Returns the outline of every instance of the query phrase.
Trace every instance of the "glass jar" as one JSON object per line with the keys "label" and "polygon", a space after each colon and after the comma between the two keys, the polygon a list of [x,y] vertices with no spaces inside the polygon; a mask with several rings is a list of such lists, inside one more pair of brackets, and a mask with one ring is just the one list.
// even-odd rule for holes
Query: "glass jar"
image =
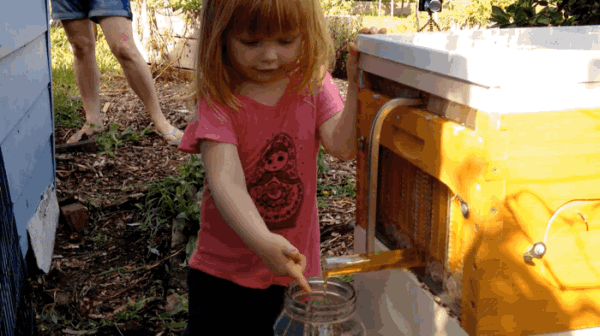
{"label": "glass jar", "polygon": [[366,336],[366,330],[356,311],[357,297],[353,286],[336,278],[328,278],[327,283],[327,290],[326,295],[324,280],[320,277],[309,277],[307,279],[312,290],[311,294],[305,292],[296,280],[289,284],[285,292],[284,307],[273,328],[275,336]]}

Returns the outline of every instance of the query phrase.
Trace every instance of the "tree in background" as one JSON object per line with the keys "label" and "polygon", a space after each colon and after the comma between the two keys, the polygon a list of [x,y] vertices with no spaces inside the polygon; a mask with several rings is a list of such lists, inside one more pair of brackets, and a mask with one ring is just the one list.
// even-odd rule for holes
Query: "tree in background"
{"label": "tree in background", "polygon": [[584,25],[593,25],[600,24],[600,0],[551,0],[547,1],[539,0],[518,0],[513,4],[504,8],[496,6],[492,6],[492,14],[490,21],[494,23],[496,27],[502,28],[523,27],[567,26]]}

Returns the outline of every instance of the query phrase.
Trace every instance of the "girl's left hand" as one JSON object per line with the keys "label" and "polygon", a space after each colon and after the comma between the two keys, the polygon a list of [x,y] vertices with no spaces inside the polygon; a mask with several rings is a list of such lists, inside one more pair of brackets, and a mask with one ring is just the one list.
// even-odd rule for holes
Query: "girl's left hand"
{"label": "girl's left hand", "polygon": [[[348,88],[357,88],[358,84],[358,51],[356,43],[350,43],[349,48],[349,55],[346,64],[348,80]],[[359,34],[384,34],[387,32],[386,28],[382,28],[378,30],[375,26],[371,28],[362,28],[359,32]]]}

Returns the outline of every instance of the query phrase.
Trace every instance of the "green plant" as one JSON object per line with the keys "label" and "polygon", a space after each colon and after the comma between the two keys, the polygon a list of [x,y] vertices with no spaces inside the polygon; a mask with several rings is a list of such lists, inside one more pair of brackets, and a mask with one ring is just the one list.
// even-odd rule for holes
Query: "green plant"
{"label": "green plant", "polygon": [[328,18],[328,28],[334,47],[334,63],[332,67],[332,76],[336,78],[345,79],[347,78],[346,67],[346,62],[349,52],[348,50],[349,44],[355,41],[362,24],[362,17],[340,17],[332,16]]}
{"label": "green plant", "polygon": [[447,9],[441,13],[438,22],[442,30],[448,30],[452,24],[456,24],[462,29],[466,28],[471,29],[475,28],[477,29],[486,28],[490,23],[490,18],[492,14],[492,7],[495,6],[505,7],[515,2],[517,0],[473,0],[465,4],[461,3],[457,4],[453,3],[449,3]]}
{"label": "green plant", "polygon": [[325,15],[347,15],[352,14],[354,1],[352,0],[321,0],[322,9]]}
{"label": "green plant", "polygon": [[189,237],[188,242],[186,246],[186,256],[185,263],[187,267],[187,262],[190,258],[193,252],[196,247],[197,241],[197,236],[195,235],[193,235]]}
{"label": "green plant", "polygon": [[178,11],[176,10],[181,10],[186,13],[189,13],[194,16],[199,16],[200,13],[202,8],[202,0],[172,0],[170,3],[173,10]]}
{"label": "green plant", "polygon": [[101,148],[99,153],[100,155],[107,154],[111,157],[115,156],[113,151],[120,147],[125,143],[133,142],[138,144],[142,137],[150,133],[152,131],[148,128],[140,132],[133,132],[131,126],[127,127],[125,131],[119,134],[118,132],[119,128],[119,124],[113,123],[109,128],[108,132],[98,135],[96,142]]}
{"label": "green plant", "polygon": [[161,320],[162,324],[161,323],[162,328],[167,329],[181,329],[187,327],[187,322],[173,322],[172,317],[182,312],[187,313],[189,309],[188,299],[178,294],[172,289],[169,292],[175,295],[182,307],[180,310],[169,312],[165,312],[160,314],[156,317],[155,317],[150,320],[157,320],[157,319]]}
{"label": "green plant", "polygon": [[126,307],[124,311],[116,313],[115,317],[115,321],[126,321],[138,318],[138,314],[144,309],[149,302],[159,299],[156,297],[152,298],[152,297],[147,298],[143,297],[136,302],[129,301],[126,305]]}
{"label": "green plant", "polygon": [[178,167],[179,176],[173,177],[166,177],[161,181],[148,185],[148,192],[143,203],[137,203],[136,205],[143,214],[141,229],[153,228],[154,232],[161,226],[169,222],[174,218],[182,218],[191,223],[198,223],[200,216],[200,202],[199,204],[200,193],[204,185],[204,168],[199,158],[194,155],[190,155],[187,162]]}
{"label": "green plant", "polygon": [[[169,1],[157,0],[146,0],[145,2],[146,9],[152,13],[158,9],[170,9],[174,11],[181,11],[184,15],[185,20],[189,22],[193,19],[199,17],[201,13],[203,0],[173,0]],[[131,0],[132,2],[139,3],[145,3],[141,1],[143,0]]]}
{"label": "green plant", "polygon": [[107,241],[107,237],[105,235],[104,238],[100,232],[98,232],[98,233],[95,237],[91,238],[93,240],[91,241],[98,242]]}
{"label": "green plant", "polygon": [[504,9],[495,5],[492,9],[493,14],[491,19],[499,28],[522,27],[563,26],[586,25],[594,25],[600,23],[600,0],[587,1],[567,0],[519,0]]}
{"label": "green plant", "polygon": [[322,146],[320,148],[318,153],[317,164],[317,171],[319,175],[325,174],[329,171],[329,167],[327,165],[324,161],[324,157],[326,153]]}
{"label": "green plant", "polygon": [[323,206],[326,201],[331,197],[339,197],[356,198],[356,187],[354,183],[350,183],[347,177],[345,177],[342,183],[338,185],[330,185],[323,183],[317,183],[317,199],[319,207]]}

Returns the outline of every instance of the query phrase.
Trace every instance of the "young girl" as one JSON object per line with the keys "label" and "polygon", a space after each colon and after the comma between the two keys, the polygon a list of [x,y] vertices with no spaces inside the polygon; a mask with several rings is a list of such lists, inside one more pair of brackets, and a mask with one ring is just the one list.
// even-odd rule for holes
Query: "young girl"
{"label": "young girl", "polygon": [[189,320],[186,334],[246,335],[258,331],[258,335],[273,335],[273,325],[282,308],[285,286],[296,278],[310,292],[306,277],[321,276],[319,227],[316,200],[317,178],[317,156],[320,144],[332,155],[343,160],[353,158],[356,150],[355,123],[357,84],[357,49],[353,44],[347,67],[349,83],[346,105],[330,75],[324,69],[331,64],[333,49],[319,0],[209,0],[203,2],[197,64],[196,99],[198,109],[184,134],[179,149],[188,153],[201,153],[206,173],[206,187],[202,197],[201,226],[196,250],[190,259],[189,288]]}

